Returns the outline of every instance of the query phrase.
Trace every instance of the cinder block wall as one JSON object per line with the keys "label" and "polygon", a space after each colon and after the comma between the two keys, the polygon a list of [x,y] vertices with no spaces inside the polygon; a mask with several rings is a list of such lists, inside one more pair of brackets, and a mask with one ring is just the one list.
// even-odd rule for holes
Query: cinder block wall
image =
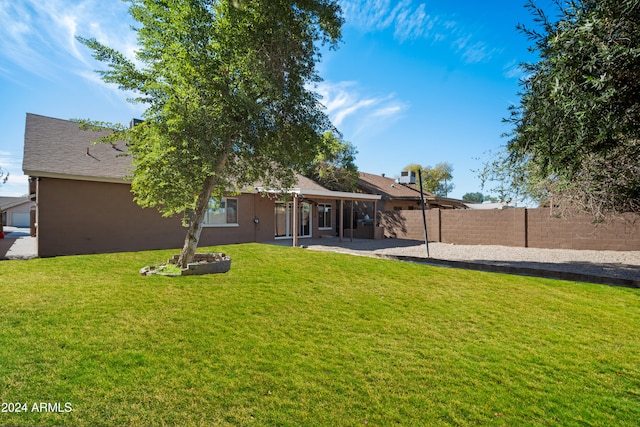
{"label": "cinder block wall", "polygon": [[509,209],[505,210],[470,211],[464,210],[441,210],[441,242],[474,245],[484,244],[489,245],[518,246],[526,246],[526,232],[525,209]]}
{"label": "cinder block wall", "polygon": [[[380,218],[380,226],[384,227],[384,238],[395,238],[413,240],[424,240],[424,232],[422,210],[395,210],[393,211],[385,211],[379,212]],[[438,241],[439,237],[439,218],[437,210],[427,210],[426,213],[428,236],[430,241]]]}
{"label": "cinder block wall", "polygon": [[[512,209],[480,211],[468,210],[446,210],[432,209],[426,211],[428,236],[430,241],[459,244],[478,245],[496,245],[522,247],[635,251],[640,249],[640,216],[629,215],[624,218],[597,225],[593,225],[592,218],[586,215],[577,215],[559,218],[552,215],[549,209],[531,209],[518,208]],[[421,210],[412,211],[386,211],[380,213],[381,225],[385,227],[385,237],[419,240],[424,240]]]}
{"label": "cinder block wall", "polygon": [[558,218],[552,215],[549,209],[528,209],[528,247],[603,250],[640,251],[640,217],[631,215],[611,221],[595,225],[591,217],[587,216],[571,216]]}

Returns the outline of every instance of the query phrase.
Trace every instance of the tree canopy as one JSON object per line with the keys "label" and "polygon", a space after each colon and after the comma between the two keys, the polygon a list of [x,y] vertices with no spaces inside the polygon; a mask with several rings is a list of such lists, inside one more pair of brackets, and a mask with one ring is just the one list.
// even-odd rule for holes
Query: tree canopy
{"label": "tree canopy", "polygon": [[342,16],[336,0],[254,0],[250,1],[234,0],[130,0],[130,14],[139,23],[136,29],[139,47],[135,62],[92,38],[78,38],[93,51],[96,59],[107,64],[108,68],[99,72],[103,80],[135,93],[134,101],[147,106],[142,123],[130,129],[123,126],[113,126],[115,131],[106,140],[127,140],[133,163],[132,188],[136,202],[144,207],[155,207],[165,216],[188,212],[188,228],[180,263],[183,267],[193,257],[210,198],[217,198],[260,181],[272,187],[291,187],[294,179],[293,171],[306,167],[321,153],[327,151],[322,135],[333,128],[312,86],[320,80],[314,64],[320,59],[319,46],[326,43],[335,48],[341,37]]}
{"label": "tree canopy", "polygon": [[502,179],[506,190],[514,194],[525,193],[541,200],[553,198],[553,203],[587,210],[597,216],[620,212],[640,212],[640,88],[640,3],[636,0],[593,0],[555,1],[559,16],[552,18],[530,0],[527,5],[536,20],[537,28],[518,27],[533,43],[530,49],[540,58],[536,63],[522,64],[527,77],[522,81],[521,103],[513,108],[507,122],[513,126],[505,152],[493,159],[484,172],[484,179]]}
{"label": "tree canopy", "polygon": [[498,202],[499,200],[495,197],[488,195],[484,195],[483,193],[479,192],[469,192],[471,193],[467,193],[462,196],[462,200],[465,201],[474,203],[493,202]]}
{"label": "tree canopy", "polygon": [[339,191],[355,191],[359,177],[357,166],[355,164],[356,149],[350,142],[344,141],[333,132],[327,132],[323,135],[325,151],[318,154],[311,165],[301,172],[308,177],[319,183],[330,190]]}
{"label": "tree canopy", "polygon": [[408,165],[403,169],[410,171],[418,172],[420,169],[422,176],[423,190],[441,197],[446,197],[455,187],[452,181],[453,179],[453,166],[449,163],[445,162],[441,162],[432,167],[428,166],[423,167],[419,164],[412,164]]}

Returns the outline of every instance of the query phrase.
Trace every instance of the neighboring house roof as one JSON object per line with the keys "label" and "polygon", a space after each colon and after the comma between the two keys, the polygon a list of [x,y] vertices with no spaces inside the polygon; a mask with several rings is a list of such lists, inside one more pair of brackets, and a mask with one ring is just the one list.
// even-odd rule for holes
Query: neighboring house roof
{"label": "neighboring house roof", "polygon": [[79,124],[75,122],[27,113],[26,120],[23,168],[25,174],[30,176],[74,179],[79,180],[124,183],[125,176],[130,174],[131,158],[121,155],[126,154],[124,141],[115,145],[91,143],[106,134],[110,131],[99,132],[81,130]]}
{"label": "neighboring house roof", "polygon": [[2,211],[19,206],[23,204],[33,203],[29,198],[23,197],[0,197],[0,211]]}
{"label": "neighboring house roof", "polygon": [[[420,193],[418,189],[408,184],[400,184],[395,179],[373,174],[363,172],[359,172],[359,176],[358,187],[371,193],[381,195],[383,200],[395,200],[399,199],[404,200],[420,200]],[[426,198],[435,198],[431,193],[424,192]]]}
{"label": "neighboring house roof", "polygon": [[[383,176],[363,172],[359,172],[359,176],[358,187],[362,190],[369,193],[381,195],[383,200],[411,200],[420,201],[420,191],[418,186],[414,184],[405,184],[399,183],[396,179]],[[436,205],[447,208],[466,209],[466,207],[460,200],[448,198],[440,197],[428,192],[423,192],[425,199],[431,205]]]}

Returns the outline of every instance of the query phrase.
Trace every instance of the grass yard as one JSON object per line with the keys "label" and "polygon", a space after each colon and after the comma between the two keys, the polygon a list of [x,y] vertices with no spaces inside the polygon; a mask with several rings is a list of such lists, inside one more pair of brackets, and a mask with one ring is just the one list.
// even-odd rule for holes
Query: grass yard
{"label": "grass yard", "polygon": [[[138,276],[138,268],[165,260],[174,250],[0,262],[0,375],[1,425],[112,426],[280,425],[284,426],[439,425],[551,425],[636,426],[640,417],[640,290],[422,266],[393,261],[267,245],[247,244],[214,248],[233,257],[231,272],[222,275],[172,278]],[[17,403],[27,412],[15,412]]]}

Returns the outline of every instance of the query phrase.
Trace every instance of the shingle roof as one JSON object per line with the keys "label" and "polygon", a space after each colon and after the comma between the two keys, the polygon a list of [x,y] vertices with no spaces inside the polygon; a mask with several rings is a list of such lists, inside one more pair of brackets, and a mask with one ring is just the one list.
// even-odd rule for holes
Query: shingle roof
{"label": "shingle roof", "polygon": [[13,207],[18,206],[22,204],[31,203],[31,202],[29,198],[21,197],[0,197],[0,210],[6,210]]}
{"label": "shingle roof", "polygon": [[[358,187],[363,191],[381,195],[383,200],[411,200],[420,201],[420,191],[418,186],[414,184],[400,184],[395,179],[373,174],[363,172],[359,172],[359,178]],[[425,191],[424,195],[430,206],[437,206],[447,208],[466,209],[467,207],[460,200],[443,197],[439,197],[431,193]]]}
{"label": "shingle roof", "polygon": [[[358,186],[365,191],[382,195],[383,199],[395,199],[416,200],[420,200],[420,193],[418,189],[411,185],[397,183],[395,179],[373,174],[363,172],[359,172],[359,179]],[[431,197],[433,196],[425,191],[425,197]]]}
{"label": "shingle roof", "polygon": [[298,173],[296,173],[297,182],[296,185],[299,188],[307,190],[327,190],[327,189],[316,182]]}
{"label": "shingle roof", "polygon": [[[294,171],[294,174],[296,181],[292,188],[298,189],[328,191],[327,189],[316,182]],[[264,182],[259,181],[253,184],[253,188],[259,189],[262,191],[273,191],[265,186]]]}
{"label": "shingle roof", "polygon": [[[126,152],[126,147],[123,142],[116,144],[115,148],[108,144],[91,144],[98,138],[108,133],[108,131],[98,132],[81,130],[78,123],[34,114],[27,113],[26,120],[24,152],[23,169],[26,175],[35,176],[113,182],[124,182],[124,178],[131,173],[131,157],[122,157]],[[314,181],[296,173],[297,180],[296,187],[307,190],[327,190]]]}
{"label": "shingle roof", "polygon": [[131,157],[122,157],[126,152],[126,145],[122,142],[112,146],[108,144],[91,144],[100,137],[106,135],[109,131],[99,132],[81,130],[79,124],[71,121],[27,113],[26,119],[23,168],[25,174],[32,176],[53,177],[99,181],[108,181],[123,182],[124,177],[130,173]]}

